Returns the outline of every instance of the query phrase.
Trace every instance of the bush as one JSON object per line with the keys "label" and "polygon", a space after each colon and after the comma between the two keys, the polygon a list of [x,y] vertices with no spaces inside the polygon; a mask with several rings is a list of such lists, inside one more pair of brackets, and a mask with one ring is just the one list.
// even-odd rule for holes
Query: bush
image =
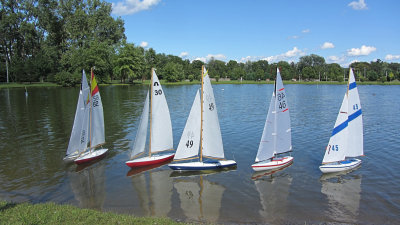
{"label": "bush", "polygon": [[193,76],[192,74],[188,76],[189,81],[192,82],[194,79],[194,74]]}
{"label": "bush", "polygon": [[73,74],[66,71],[61,71],[54,76],[54,79],[56,83],[63,86],[64,87],[73,87],[78,84],[79,84],[81,79],[81,75],[79,73],[75,73]]}

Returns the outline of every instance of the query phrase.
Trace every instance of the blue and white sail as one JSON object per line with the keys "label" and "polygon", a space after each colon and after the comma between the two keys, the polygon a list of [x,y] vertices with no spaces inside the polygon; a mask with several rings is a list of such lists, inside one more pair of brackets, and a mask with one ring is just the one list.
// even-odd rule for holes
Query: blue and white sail
{"label": "blue and white sail", "polygon": [[344,96],[338,116],[322,162],[323,164],[341,161],[348,157],[355,157],[363,155],[363,136],[362,113],[361,106],[356,83],[352,69],[350,69],[349,79],[347,91]]}

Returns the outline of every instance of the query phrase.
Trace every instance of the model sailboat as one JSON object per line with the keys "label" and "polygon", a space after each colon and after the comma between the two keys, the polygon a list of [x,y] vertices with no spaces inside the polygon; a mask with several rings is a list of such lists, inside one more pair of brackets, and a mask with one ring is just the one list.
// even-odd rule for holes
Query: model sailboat
{"label": "model sailboat", "polygon": [[87,147],[88,140],[89,120],[89,110],[90,106],[89,105],[90,101],[89,96],[89,88],[86,77],[85,71],[83,69],[81,85],[76,110],[72,130],[66,155],[64,158],[65,161],[72,161],[78,157]]}
{"label": "model sailboat", "polygon": [[356,167],[361,164],[361,159],[352,158],[346,159],[346,157],[355,157],[363,155],[363,132],[362,113],[360,101],[355,79],[352,69],[350,67],[347,90],[344,96],[340,110],[330,139],[327,147],[325,153],[320,170],[324,173],[345,171]]}
{"label": "model sailboat", "polygon": [[[173,141],[172,128],[170,114],[165,96],[162,88],[154,69],[152,69],[150,94],[150,101],[148,92],[147,94],[139,126],[134,144],[131,153],[131,159],[125,163],[130,167],[136,167],[147,166],[164,162],[170,160],[174,157],[174,153],[159,153],[170,150],[173,150]],[[150,120],[150,133],[148,149],[148,155],[141,157],[145,152],[145,148],[147,135],[147,131],[149,120]],[[150,107],[150,114],[149,111],[149,105]]]}
{"label": "model sailboat", "polygon": [[[202,170],[215,169],[237,165],[236,162],[232,160],[226,160],[224,157],[224,152],[216,105],[212,87],[208,74],[203,65],[202,70],[202,81],[201,94],[198,90],[179,143],[173,163],[167,165],[174,170]],[[179,163],[178,161],[182,161],[184,160],[196,160],[192,161]]]}
{"label": "model sailboat", "polygon": [[275,169],[289,165],[293,160],[293,156],[277,157],[278,155],[292,151],[291,138],[291,133],[289,109],[284,86],[281,78],[279,69],[277,67],[277,74],[274,88],[262,136],[259,146],[255,162],[252,166],[253,170],[257,171]]}
{"label": "model sailboat", "polygon": [[[84,121],[87,119],[83,119],[83,124],[89,124],[89,147],[85,148],[74,161],[76,164],[80,164],[92,161],[104,157],[108,149],[104,148],[96,149],[97,147],[102,146],[105,142],[104,121],[103,108],[99,90],[92,68],[91,73],[91,87],[89,101],[89,112],[88,121]],[[81,140],[82,145],[87,145],[87,141]],[[82,118],[86,118],[87,114]]]}

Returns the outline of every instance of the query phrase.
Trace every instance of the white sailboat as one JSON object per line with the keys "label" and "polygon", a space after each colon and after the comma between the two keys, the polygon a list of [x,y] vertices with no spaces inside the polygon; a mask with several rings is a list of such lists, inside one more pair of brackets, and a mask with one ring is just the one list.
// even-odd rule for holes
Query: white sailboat
{"label": "white sailboat", "polygon": [[89,88],[86,77],[85,71],[83,70],[80,90],[77,105],[71,134],[68,147],[66,154],[64,158],[65,161],[72,161],[78,157],[82,152],[86,150],[88,141],[89,125],[89,110],[90,106],[89,105],[90,101],[89,96]]}
{"label": "white sailboat", "polygon": [[340,110],[330,139],[323,159],[322,164],[319,168],[323,173],[338,172],[352,169],[361,164],[361,160],[356,158],[351,158],[345,159],[348,157],[352,157],[363,156],[363,132],[362,113],[360,101],[356,83],[352,69],[350,67],[347,90],[344,96]]}
{"label": "white sailboat", "polygon": [[[126,165],[132,168],[135,167],[147,166],[164,162],[172,159],[175,153],[171,152],[167,153],[163,152],[173,150],[173,141],[172,128],[169,109],[167,103],[163,90],[154,69],[152,69],[151,84],[150,93],[151,91],[150,100],[149,99],[149,92],[147,94],[140,122],[135,141],[132,148],[130,160],[126,162]],[[149,120],[150,120],[150,133],[148,149],[148,155],[140,158],[145,152],[145,148],[147,135],[147,131]],[[149,106],[150,108],[150,114],[149,111]]]}
{"label": "white sailboat", "polygon": [[[104,157],[108,149],[104,148],[99,149],[95,149],[105,143],[104,122],[103,108],[99,90],[96,80],[94,76],[93,69],[91,71],[91,87],[89,101],[90,105],[89,106],[89,117],[88,121],[89,125],[89,147],[84,149],[82,153],[80,153],[79,157],[74,160],[75,164],[80,164],[88,162]],[[87,123],[85,120],[83,123]]]}
{"label": "white sailboat", "polygon": [[277,68],[277,74],[274,88],[262,136],[259,146],[255,162],[252,166],[253,170],[257,171],[275,169],[286,166],[293,162],[293,156],[278,157],[278,155],[292,151],[291,138],[291,133],[289,109],[284,86],[280,74],[279,68]]}
{"label": "white sailboat", "polygon": [[[232,160],[226,160],[224,157],[224,152],[216,105],[212,87],[208,74],[203,65],[202,70],[202,80],[201,95],[198,90],[188,118],[181,138],[173,162],[167,166],[175,170],[202,170],[215,169],[237,165],[236,162]],[[179,163],[178,161],[182,161],[195,160],[193,161]],[[202,159],[206,157],[206,161]]]}

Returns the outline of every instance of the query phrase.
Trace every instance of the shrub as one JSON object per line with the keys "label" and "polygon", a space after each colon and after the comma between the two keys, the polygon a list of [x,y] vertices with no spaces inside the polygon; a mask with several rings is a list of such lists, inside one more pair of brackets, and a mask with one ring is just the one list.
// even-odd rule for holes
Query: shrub
{"label": "shrub", "polygon": [[65,87],[73,87],[81,82],[80,81],[81,76],[79,73],[75,73],[73,74],[66,71],[61,71],[55,75],[54,79],[56,83]]}

